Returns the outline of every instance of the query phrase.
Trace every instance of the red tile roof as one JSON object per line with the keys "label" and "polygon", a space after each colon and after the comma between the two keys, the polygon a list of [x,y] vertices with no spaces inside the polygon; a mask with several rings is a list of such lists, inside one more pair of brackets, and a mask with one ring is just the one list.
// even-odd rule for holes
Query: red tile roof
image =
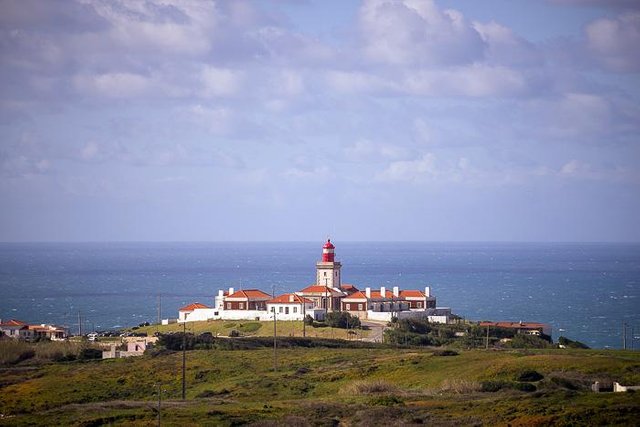
{"label": "red tile roof", "polygon": [[342,284],[340,288],[348,293],[352,293],[360,291],[359,290],[358,288],[351,284]]}
{"label": "red tile roof", "polygon": [[353,299],[361,300],[365,300],[367,299],[365,293],[361,291],[359,291],[352,294],[345,298],[350,300]]}
{"label": "red tile roof", "polygon": [[[366,295],[366,291],[358,291],[347,297],[347,299],[358,299],[363,300],[367,299]],[[371,295],[370,299],[383,299],[382,295],[380,290],[371,290]],[[385,297],[383,298],[390,299],[394,299],[393,292],[385,289]]]}
{"label": "red tile roof", "polygon": [[179,309],[179,311],[192,311],[196,309],[204,309],[211,308],[207,306],[198,302],[197,302],[186,306]]}
{"label": "red tile roof", "polygon": [[399,294],[401,298],[405,298],[409,297],[414,298],[424,298],[426,294],[422,291],[418,290],[401,290]]}
{"label": "red tile roof", "polygon": [[[380,290],[371,290],[371,296],[372,300],[374,298],[378,299],[383,298],[382,294],[381,294]],[[384,298],[390,299],[394,298],[393,292],[389,290],[385,290],[385,294]]]}
{"label": "red tile roof", "polygon": [[272,296],[260,290],[256,289],[248,289],[246,290],[240,290],[235,292],[231,295],[227,296],[227,298],[239,298],[251,300],[260,299],[270,299]]}
{"label": "red tile roof", "polygon": [[[267,301],[267,304],[283,304],[298,303],[300,304],[304,302],[307,303],[312,303],[312,301],[308,299],[292,293],[281,295],[274,299]],[[291,300],[293,296],[293,301]]]}
{"label": "red tile roof", "polygon": [[13,319],[8,319],[10,320],[0,322],[0,326],[27,326],[27,323],[19,320]]}
{"label": "red tile roof", "polygon": [[305,288],[300,291],[302,293],[323,293],[326,291],[325,290],[330,293],[333,288],[332,288],[322,285],[313,284]]}

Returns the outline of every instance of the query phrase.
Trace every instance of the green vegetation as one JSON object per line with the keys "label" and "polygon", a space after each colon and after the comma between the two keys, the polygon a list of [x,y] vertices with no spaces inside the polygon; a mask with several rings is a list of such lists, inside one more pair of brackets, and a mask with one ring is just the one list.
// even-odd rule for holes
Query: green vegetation
{"label": "green vegetation", "polygon": [[[237,331],[236,336],[273,336],[273,321],[262,322],[256,321],[235,321],[211,320],[210,321],[188,322],[186,326],[187,333],[198,334],[208,332],[215,336],[229,337],[232,331]],[[355,334],[348,332],[354,332],[353,328],[356,321],[351,316],[350,330],[339,327],[333,327],[322,322],[308,322],[305,329],[302,321],[277,321],[278,336],[303,337],[303,328],[307,337],[339,339],[356,339],[367,338],[369,331],[358,329]],[[183,332],[183,324],[158,325],[151,325],[132,328],[131,333],[153,335],[157,333]]]}
{"label": "green vegetation", "polygon": [[572,340],[562,336],[560,336],[558,340],[558,344],[565,347],[566,348],[589,349],[589,347],[581,342]]}
{"label": "green vegetation", "polygon": [[[199,349],[195,334],[192,350],[187,352],[187,400],[180,400],[182,353],[166,349],[156,349],[143,357],[94,361],[53,362],[33,357],[18,361],[15,357],[3,359],[0,387],[0,425],[150,425],[156,422],[159,384],[162,391],[162,421],[168,425],[336,425],[432,424],[439,425],[634,425],[637,421],[640,393],[592,393],[588,388],[593,381],[616,381],[626,384],[640,384],[640,352],[568,349],[484,350],[447,350],[426,348],[396,348],[355,341],[320,340],[289,337],[280,339],[276,372],[268,337],[229,339],[211,335],[211,349]],[[20,354],[26,347],[13,351],[1,346],[3,354]],[[172,338],[181,342],[181,333]]]}
{"label": "green vegetation", "polygon": [[102,357],[102,351],[97,345],[84,342],[63,341],[57,342],[46,341],[32,342],[19,341],[12,339],[2,339],[0,342],[0,366],[14,365],[27,361],[32,363],[57,362],[80,360],[98,359]]}
{"label": "green vegetation", "polygon": [[[554,347],[550,337],[544,335],[536,336],[516,333],[513,329],[490,327],[490,337],[486,336],[487,330],[472,323],[443,324],[431,323],[423,319],[393,319],[389,328],[385,330],[385,341],[393,344],[413,346],[446,346],[464,349],[484,348],[488,345],[493,348],[536,348],[541,349]],[[571,348],[579,348],[575,346]]]}

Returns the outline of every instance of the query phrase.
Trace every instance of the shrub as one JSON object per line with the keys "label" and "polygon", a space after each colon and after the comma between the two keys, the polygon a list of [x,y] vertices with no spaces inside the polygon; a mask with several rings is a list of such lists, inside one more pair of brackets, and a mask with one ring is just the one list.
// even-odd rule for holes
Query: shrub
{"label": "shrub", "polygon": [[571,340],[563,336],[562,336],[558,338],[558,343],[568,348],[585,349],[589,349],[589,346],[588,346],[581,342],[577,341]]}
{"label": "shrub", "polygon": [[250,333],[255,332],[261,328],[261,323],[257,322],[249,322],[251,323],[246,323],[238,325],[238,330],[239,330],[246,333]]}
{"label": "shrub", "polygon": [[240,336],[240,332],[238,330],[234,329],[229,332],[229,337],[238,337]]}
{"label": "shrub", "polygon": [[458,351],[446,349],[444,350],[436,350],[431,353],[435,356],[456,356],[460,354],[457,352]]}
{"label": "shrub", "polygon": [[533,384],[526,382],[517,382],[513,384],[512,383],[513,388],[520,391],[527,392],[535,392],[538,388]]}
{"label": "shrub", "polygon": [[467,394],[482,390],[481,384],[477,382],[463,379],[445,379],[440,388],[441,392],[445,392],[457,394]]}
{"label": "shrub", "polygon": [[542,338],[532,335],[520,334],[516,334],[513,338],[507,345],[508,347],[515,348],[547,348],[551,347],[550,343],[546,340]]}
{"label": "shrub", "polygon": [[485,392],[496,392],[502,389],[507,388],[508,388],[509,384],[503,381],[482,381],[480,391]]}
{"label": "shrub", "polygon": [[399,391],[395,385],[382,380],[360,380],[350,383],[341,390],[342,394],[353,395],[388,394],[393,394]]}
{"label": "shrub", "polygon": [[515,379],[516,381],[525,382],[536,382],[541,380],[545,377],[544,376],[538,372],[534,370],[526,370],[518,374]]}
{"label": "shrub", "polygon": [[556,385],[556,386],[570,390],[579,390],[580,386],[569,379],[562,377],[555,376],[551,378],[551,380],[552,384]]}
{"label": "shrub", "polygon": [[378,406],[389,406],[404,405],[404,401],[398,397],[394,395],[383,395],[377,396],[370,399],[368,404]]}
{"label": "shrub", "polygon": [[102,359],[102,350],[95,348],[82,348],[78,355],[78,359],[81,360]]}
{"label": "shrub", "polygon": [[361,323],[359,318],[350,314],[346,312],[331,312],[327,313],[325,321],[329,326],[336,328],[340,328],[344,329],[349,328],[355,328],[359,327]]}

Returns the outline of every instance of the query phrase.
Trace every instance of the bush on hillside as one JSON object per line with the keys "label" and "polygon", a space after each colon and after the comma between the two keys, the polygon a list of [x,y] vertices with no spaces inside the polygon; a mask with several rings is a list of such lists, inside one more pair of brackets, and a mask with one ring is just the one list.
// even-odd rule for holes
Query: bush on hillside
{"label": "bush on hillside", "polygon": [[551,348],[552,346],[549,341],[534,335],[516,334],[511,341],[507,343],[507,347],[514,348],[536,348],[540,349],[545,348]]}
{"label": "bush on hillside", "polygon": [[346,329],[349,328],[356,328],[360,327],[361,323],[359,318],[350,314],[346,312],[331,312],[326,315],[325,323],[330,327]]}
{"label": "bush on hillside", "polygon": [[567,338],[563,336],[560,336],[558,340],[558,344],[562,345],[567,348],[584,349],[589,349],[590,347],[585,344],[581,342],[572,340]]}
{"label": "bush on hillside", "polygon": [[516,381],[525,382],[536,382],[541,380],[545,377],[544,376],[538,372],[534,370],[525,370],[521,372],[517,375],[515,379]]}

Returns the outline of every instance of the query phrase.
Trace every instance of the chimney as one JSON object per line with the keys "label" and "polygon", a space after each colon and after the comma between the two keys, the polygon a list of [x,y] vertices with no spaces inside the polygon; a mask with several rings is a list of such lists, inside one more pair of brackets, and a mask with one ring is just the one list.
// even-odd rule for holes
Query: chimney
{"label": "chimney", "polygon": [[426,297],[430,297],[431,296],[430,293],[430,287],[428,286],[426,287],[425,288],[425,295]]}
{"label": "chimney", "polygon": [[398,286],[394,286],[393,289],[393,296],[395,297],[399,297],[399,288]]}
{"label": "chimney", "polygon": [[234,288],[232,287],[230,287],[228,293],[230,295],[232,295],[234,292]]}
{"label": "chimney", "polygon": [[224,295],[224,291],[223,290],[219,290],[218,292],[218,296],[221,297],[225,296]]}
{"label": "chimney", "polygon": [[371,298],[371,289],[370,287],[366,287],[365,290],[365,294],[368,299]]}
{"label": "chimney", "polygon": [[386,298],[386,289],[383,285],[382,287],[381,285],[380,292],[382,298]]}
{"label": "chimney", "polygon": [[289,296],[289,300],[290,302],[294,302],[295,300],[295,296],[294,294],[290,294]]}

